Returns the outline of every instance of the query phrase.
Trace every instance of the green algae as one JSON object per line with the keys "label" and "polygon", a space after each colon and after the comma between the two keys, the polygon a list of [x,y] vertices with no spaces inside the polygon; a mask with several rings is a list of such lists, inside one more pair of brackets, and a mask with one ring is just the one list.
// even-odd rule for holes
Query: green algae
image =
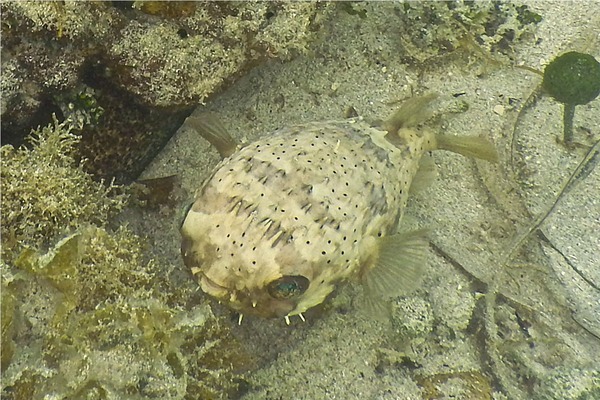
{"label": "green algae", "polygon": [[52,113],[84,123],[83,128],[76,124],[83,139],[78,147],[79,157],[88,158],[86,170],[96,176],[127,184],[134,180],[174,133],[195,106],[234,82],[255,66],[273,58],[287,60],[308,52],[334,7],[328,2],[252,2],[64,1],[8,1],[0,2],[2,17],[2,110],[2,142],[20,145],[31,129],[51,122]]}
{"label": "green algae", "polygon": [[0,267],[2,272],[1,281],[0,298],[1,302],[0,309],[1,316],[0,321],[0,334],[1,358],[0,371],[3,371],[7,368],[11,361],[15,351],[15,344],[13,338],[14,331],[15,307],[15,297],[7,287],[11,278],[4,272],[5,266],[3,263]]}
{"label": "green algae", "polygon": [[130,399],[151,397],[168,399],[201,398],[227,398],[236,391],[241,379],[237,374],[251,365],[252,359],[230,332],[227,325],[214,316],[209,307],[198,294],[193,280],[178,282],[168,273],[169,267],[156,260],[145,240],[126,226],[114,224],[114,216],[127,205],[126,188],[93,181],[70,156],[79,139],[71,133],[70,121],[51,125],[37,130],[32,136],[30,148],[2,147],[2,350],[2,397],[13,399],[43,398],[50,395],[60,398]]}
{"label": "green algae", "polygon": [[594,100],[600,93],[600,63],[591,55],[572,51],[561,55],[552,60],[546,67],[544,71],[542,86],[553,98],[564,105],[563,122],[563,128],[564,142],[570,145],[573,139],[573,122],[576,105],[584,105]]}
{"label": "green algae", "polygon": [[545,90],[556,100],[561,103],[576,105],[582,105],[594,100],[600,93],[600,63],[591,55],[572,51],[561,55],[552,60],[546,67],[544,71],[543,83],[542,84]]}
{"label": "green algae", "polygon": [[74,160],[75,150],[80,138],[73,133],[70,124],[60,123],[55,118],[54,123],[33,132],[29,139],[29,146],[16,149],[8,145],[1,147],[1,171],[0,188],[3,193],[1,222],[0,226],[2,238],[2,255],[5,260],[14,260],[21,251],[28,246],[35,248],[49,245],[49,242],[77,227],[86,224],[104,225],[108,219],[122,209],[127,197],[117,186],[96,182],[81,169],[81,165]]}

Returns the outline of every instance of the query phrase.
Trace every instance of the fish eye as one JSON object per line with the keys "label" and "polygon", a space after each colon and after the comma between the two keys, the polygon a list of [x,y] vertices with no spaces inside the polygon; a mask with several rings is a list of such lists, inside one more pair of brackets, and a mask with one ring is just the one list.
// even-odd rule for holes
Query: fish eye
{"label": "fish eye", "polygon": [[273,298],[280,299],[288,299],[302,294],[308,289],[310,282],[306,277],[299,275],[294,276],[292,275],[288,275],[279,278],[269,283],[267,287],[268,292]]}

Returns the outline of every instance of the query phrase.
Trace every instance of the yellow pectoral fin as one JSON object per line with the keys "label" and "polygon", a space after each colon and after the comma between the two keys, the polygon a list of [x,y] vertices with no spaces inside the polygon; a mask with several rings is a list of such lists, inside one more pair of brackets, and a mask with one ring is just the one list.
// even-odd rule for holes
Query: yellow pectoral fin
{"label": "yellow pectoral fin", "polygon": [[423,229],[382,238],[376,240],[376,254],[369,270],[363,273],[363,282],[368,295],[383,298],[391,298],[408,293],[418,288],[426,265],[426,255],[428,247],[427,230]]}

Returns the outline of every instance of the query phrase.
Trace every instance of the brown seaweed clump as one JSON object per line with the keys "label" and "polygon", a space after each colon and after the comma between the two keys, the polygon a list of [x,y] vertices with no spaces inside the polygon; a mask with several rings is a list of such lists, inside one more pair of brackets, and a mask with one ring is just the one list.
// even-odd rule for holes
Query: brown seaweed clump
{"label": "brown seaweed clump", "polygon": [[63,235],[82,224],[94,224],[103,227],[109,218],[124,207],[126,197],[117,187],[96,182],[78,166],[73,157],[80,137],[72,133],[70,126],[55,119],[53,124],[34,131],[29,138],[30,148],[24,147],[16,149],[9,145],[3,146],[0,151],[2,206],[1,224],[2,248],[2,255],[5,260],[12,260],[26,246],[38,247],[47,245],[58,236]]}
{"label": "brown seaweed clump", "polygon": [[171,269],[155,260],[144,240],[125,226],[111,228],[112,217],[126,206],[126,197],[122,188],[93,181],[70,156],[78,138],[70,133],[69,123],[55,123],[40,129],[31,136],[31,149],[2,146],[2,252],[1,271],[2,319],[1,323],[2,371],[1,397],[6,399],[65,398],[116,399],[128,398],[197,399],[229,398],[237,389],[242,378],[236,374],[250,366],[250,357],[231,335],[228,326],[215,317],[197,293],[194,282],[176,282],[167,271]]}

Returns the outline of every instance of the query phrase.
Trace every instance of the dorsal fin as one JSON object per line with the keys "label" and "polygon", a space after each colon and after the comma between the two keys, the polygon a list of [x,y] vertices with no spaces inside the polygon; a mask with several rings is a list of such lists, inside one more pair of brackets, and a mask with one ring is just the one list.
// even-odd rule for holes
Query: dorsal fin
{"label": "dorsal fin", "polygon": [[198,132],[217,149],[222,158],[226,158],[235,153],[238,147],[238,144],[228,132],[215,113],[207,112],[200,114],[191,116],[186,119],[185,123]]}
{"label": "dorsal fin", "polygon": [[437,94],[433,93],[425,95],[411,98],[403,102],[399,109],[383,123],[383,128],[392,135],[397,133],[402,128],[413,127],[428,120],[432,116],[432,112],[428,106],[431,102],[437,98]]}

